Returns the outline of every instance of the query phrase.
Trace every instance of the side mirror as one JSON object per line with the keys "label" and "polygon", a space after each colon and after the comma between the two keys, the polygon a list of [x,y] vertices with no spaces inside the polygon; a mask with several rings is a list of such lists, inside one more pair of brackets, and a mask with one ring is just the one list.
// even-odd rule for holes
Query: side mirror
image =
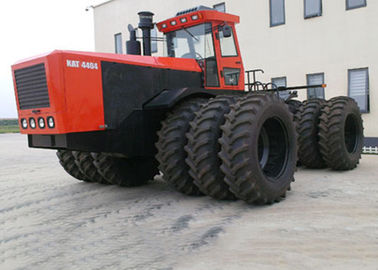
{"label": "side mirror", "polygon": [[225,24],[222,28],[222,32],[224,37],[227,38],[231,37],[232,35],[232,29],[229,25]]}

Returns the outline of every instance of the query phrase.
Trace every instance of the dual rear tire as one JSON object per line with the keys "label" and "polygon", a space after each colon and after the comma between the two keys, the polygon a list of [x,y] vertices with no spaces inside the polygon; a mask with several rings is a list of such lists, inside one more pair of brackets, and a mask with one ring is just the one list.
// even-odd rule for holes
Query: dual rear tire
{"label": "dual rear tire", "polygon": [[319,145],[319,120],[321,113],[322,108],[325,104],[325,100],[321,99],[311,99],[304,101],[299,111],[299,120],[297,128],[298,134],[298,157],[301,164],[309,168],[325,168],[326,165],[320,152]]}
{"label": "dual rear tire", "polygon": [[342,96],[333,98],[328,101],[321,99],[311,99],[304,102],[300,112],[300,119],[298,129],[299,138],[298,142],[299,146],[298,154],[300,163],[309,168],[324,168],[328,167],[335,170],[349,170],[355,168],[359,162],[362,152],[364,135],[363,134],[363,124],[360,111],[358,105],[352,98]]}
{"label": "dual rear tire", "polygon": [[319,125],[319,149],[324,161],[327,166],[335,170],[350,170],[355,168],[358,164],[361,157],[364,139],[363,130],[363,124],[359,107],[353,99],[346,97],[337,97],[331,99],[324,104],[320,118]]}

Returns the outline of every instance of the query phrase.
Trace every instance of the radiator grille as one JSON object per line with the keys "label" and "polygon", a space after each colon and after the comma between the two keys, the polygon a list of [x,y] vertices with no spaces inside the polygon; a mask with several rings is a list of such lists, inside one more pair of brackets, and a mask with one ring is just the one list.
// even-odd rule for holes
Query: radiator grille
{"label": "radiator grille", "polygon": [[43,63],[35,65],[14,71],[15,78],[20,109],[28,109],[49,107],[50,105],[47,85],[46,78],[45,67]]}

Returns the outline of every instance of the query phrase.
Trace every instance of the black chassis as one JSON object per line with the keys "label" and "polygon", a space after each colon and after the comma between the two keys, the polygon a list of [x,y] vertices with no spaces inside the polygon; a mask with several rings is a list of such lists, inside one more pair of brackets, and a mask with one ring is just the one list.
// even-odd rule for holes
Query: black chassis
{"label": "black chassis", "polygon": [[139,157],[154,156],[156,152],[155,143],[157,139],[157,133],[166,114],[173,106],[186,99],[200,96],[209,98],[222,94],[232,94],[241,95],[247,93],[243,91],[221,90],[209,90],[203,88],[203,76],[202,72],[181,71],[168,69],[162,69],[124,64],[109,62],[102,62],[104,116],[106,129],[102,131],[97,131],[49,135],[28,135],[29,147],[35,148],[56,149],[91,152],[101,152],[128,157]]}

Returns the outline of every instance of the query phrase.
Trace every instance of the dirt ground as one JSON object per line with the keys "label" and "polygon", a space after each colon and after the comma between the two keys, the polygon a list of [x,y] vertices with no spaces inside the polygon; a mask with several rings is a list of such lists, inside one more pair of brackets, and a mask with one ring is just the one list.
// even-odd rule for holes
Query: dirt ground
{"label": "dirt ground", "polygon": [[378,269],[378,156],[363,156],[360,166],[355,170],[347,172],[299,169],[291,191],[283,202],[265,207],[249,206],[242,202],[221,202],[205,197],[189,197],[174,191],[157,176],[149,185],[136,188],[126,188],[82,183],[70,177],[59,165],[54,151],[27,148],[27,137],[19,134],[2,134],[0,138],[0,269],[220,269]]}

